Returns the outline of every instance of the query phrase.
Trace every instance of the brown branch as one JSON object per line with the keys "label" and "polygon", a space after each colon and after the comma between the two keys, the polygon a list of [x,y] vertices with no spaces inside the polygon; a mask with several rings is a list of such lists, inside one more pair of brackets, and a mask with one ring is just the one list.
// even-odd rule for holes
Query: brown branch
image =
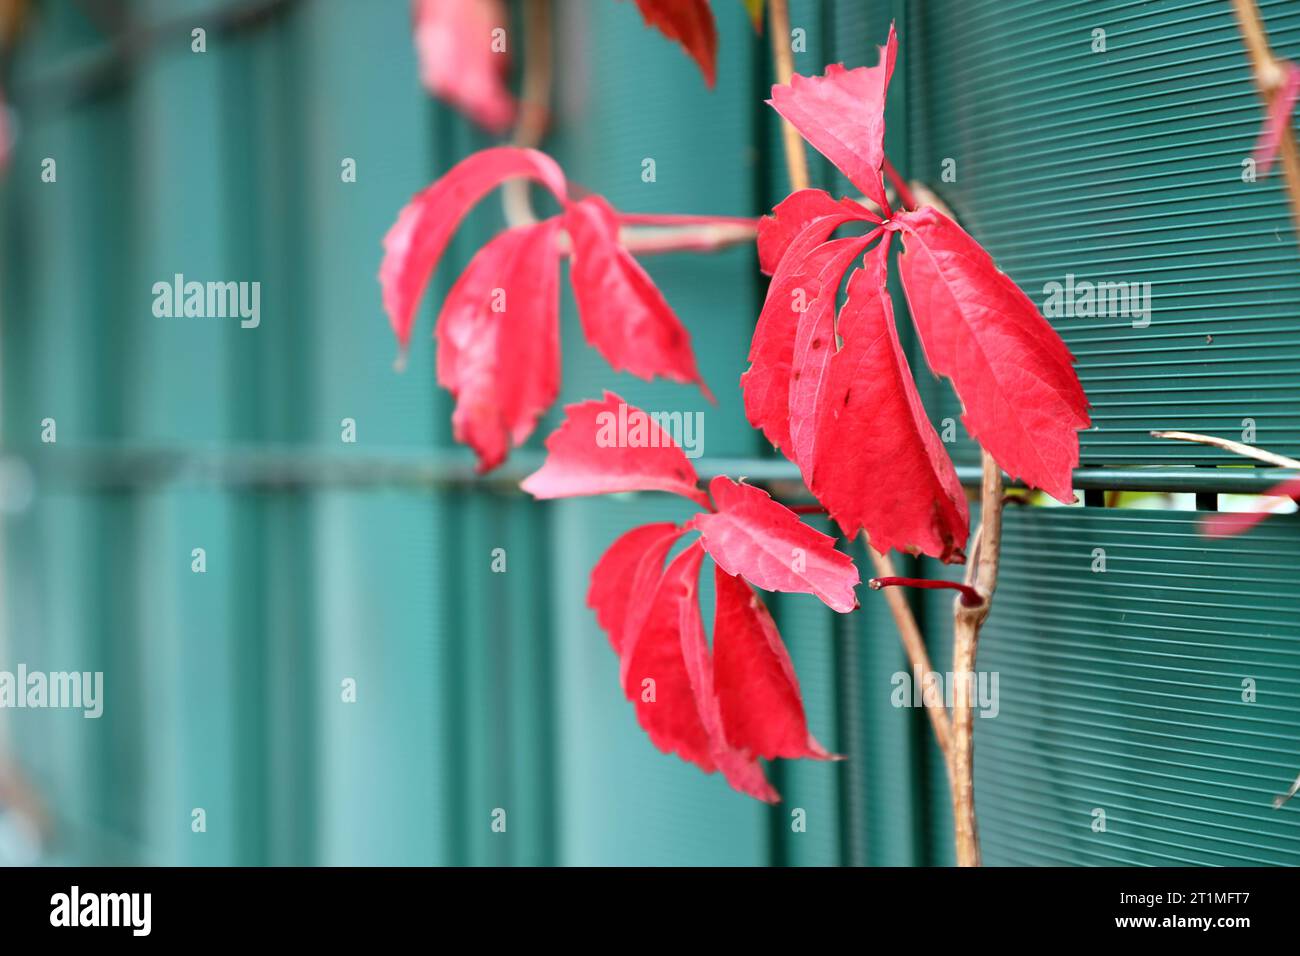
{"label": "brown branch", "polygon": [[[1273,100],[1279,93],[1284,81],[1284,73],[1271,49],[1262,17],[1255,0],[1233,0],[1233,6],[1252,67],[1253,76],[1266,109],[1270,108]],[[1289,122],[1282,132],[1279,153],[1289,196],[1297,241],[1300,241],[1300,153],[1292,126]]]}
{"label": "brown branch", "polygon": [[[511,143],[520,148],[539,148],[550,119],[550,105],[553,82],[553,32],[550,0],[530,0],[524,4],[524,63],[520,109]],[[698,222],[672,226],[622,226],[619,240],[629,252],[639,255],[684,251],[711,252],[755,241],[758,220],[745,221],[735,217],[719,217],[715,222],[697,216]],[[538,222],[529,194],[530,184],[526,179],[512,179],[503,185],[502,199],[504,216],[510,227]],[[560,235],[558,243],[560,254],[568,255],[568,236]]]}
{"label": "brown branch", "polygon": [[[787,0],[769,0],[769,25],[777,82],[783,85],[790,83],[793,72],[793,58],[789,12]],[[782,132],[786,163],[792,192],[808,188],[810,181],[806,154],[802,137],[790,121],[782,119]]]}
{"label": "brown branch", "polygon": [[1156,438],[1179,440],[1209,445],[1242,456],[1280,467],[1300,470],[1300,461],[1250,445],[1228,439],[1196,433],[1177,431],[1163,431],[1157,430],[1149,433]]}
{"label": "brown branch", "polygon": [[962,866],[980,866],[981,858],[974,802],[973,761],[974,688],[976,680],[976,655],[981,628],[988,616],[999,570],[1003,492],[1002,472],[992,457],[984,450],[981,498],[981,520],[967,570],[967,582],[984,598],[982,603],[972,607],[960,601],[955,602],[952,675],[953,687],[952,793],[957,865]]}

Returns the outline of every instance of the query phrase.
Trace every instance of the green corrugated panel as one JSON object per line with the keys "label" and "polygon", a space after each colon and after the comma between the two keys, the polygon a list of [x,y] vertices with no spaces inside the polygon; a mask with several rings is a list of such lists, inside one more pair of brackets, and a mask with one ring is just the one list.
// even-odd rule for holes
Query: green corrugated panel
{"label": "green corrugated panel", "polygon": [[[504,592],[508,579],[491,570],[493,548],[502,545],[492,515],[502,505],[489,495],[471,491],[455,499],[451,539],[464,554],[452,582],[456,617],[445,625],[453,645],[454,666],[448,675],[458,686],[444,685],[459,709],[454,722],[456,761],[450,770],[461,801],[453,815],[460,821],[454,843],[463,854],[460,863],[503,865],[510,860],[510,846],[520,830],[520,814],[515,813],[515,830],[510,829],[511,804],[506,779],[508,728],[506,711],[508,655]],[[496,810],[505,810],[506,832],[492,830]]]}
{"label": "green corrugated panel", "polygon": [[[1300,356],[1300,269],[1280,172],[1256,183],[1241,182],[1242,160],[1250,155],[1263,116],[1229,3],[1218,0],[1104,0],[1087,4],[1043,0],[982,4],[948,0],[913,4],[899,59],[912,90],[913,176],[934,183],[961,221],[1041,308],[1047,282],[1067,280],[1151,282],[1151,326],[1134,329],[1130,316],[1060,317],[1053,322],[1077,357],[1080,376],[1094,406],[1094,429],[1082,435],[1085,464],[1220,461],[1211,449],[1149,439],[1152,428],[1179,428],[1239,437],[1246,418],[1255,420],[1258,444],[1294,454],[1300,451],[1300,385],[1293,373]],[[1293,58],[1300,53],[1300,6],[1280,0],[1261,4],[1277,53]],[[945,384],[930,407],[935,422],[960,413]],[[957,182],[939,182],[944,158],[957,161]],[[1106,30],[1106,53],[1091,53],[1092,30]],[[975,450],[963,443],[964,458],[974,460]]]}
{"label": "green corrugated panel", "polygon": [[[383,236],[411,195],[426,186],[446,168],[434,161],[428,122],[435,109],[419,84],[410,44],[410,12],[402,5],[382,4],[362,16],[345,0],[302,5],[305,76],[300,85],[308,92],[304,156],[308,165],[300,174],[306,185],[306,218],[300,226],[308,254],[308,327],[298,345],[314,362],[312,407],[317,415],[313,432],[319,442],[338,443],[340,419],[356,418],[359,441],[372,447],[426,445],[446,420],[434,403],[431,307],[426,303],[414,333],[406,373],[397,376],[391,367],[398,348],[383,313],[377,276]],[[346,156],[357,160],[357,182],[342,183],[340,163]]]}
{"label": "green corrugated panel", "polygon": [[[135,629],[109,634],[109,649],[120,681],[131,687],[119,702],[140,724],[135,762],[150,767],[149,775],[113,774],[112,789],[135,803],[150,862],[240,863],[245,828],[255,826],[255,812],[242,797],[246,779],[237,729],[241,687],[235,603],[243,566],[235,547],[235,504],[226,493],[178,488],[138,498],[130,542],[124,549],[131,571]],[[173,36],[173,44],[158,49],[129,89],[133,215],[105,230],[105,243],[131,242],[130,292],[118,321],[132,344],[103,392],[125,397],[130,435],[145,442],[199,445],[229,439],[235,418],[227,372],[234,336],[245,333],[235,320],[154,317],[151,286],[178,273],[197,281],[237,278],[223,239],[235,210],[224,191],[227,155],[223,148],[222,75],[230,52],[217,46],[199,56],[183,38]],[[208,572],[192,574],[189,555],[196,546],[206,549]],[[207,833],[191,832],[191,810],[205,810]]]}
{"label": "green corrugated panel", "polygon": [[[451,781],[448,745],[464,731],[446,713],[447,636],[453,632],[442,623],[449,619],[448,562],[455,559],[433,528],[448,520],[444,504],[427,496],[388,491],[325,491],[316,496],[311,547],[299,558],[313,573],[319,589],[319,616],[314,633],[316,668],[297,677],[314,689],[315,731],[319,739],[318,773],[312,790],[319,803],[319,862],[327,864],[426,864],[447,862],[448,829],[468,825],[453,815],[445,786]],[[341,700],[341,682],[349,677],[357,681],[356,703]],[[477,636],[467,629],[460,640]]]}
{"label": "green corrugated panel", "polygon": [[258,783],[256,824],[262,843],[249,852],[250,859],[273,865],[309,865],[317,861],[317,800],[315,787],[320,753],[331,745],[318,734],[314,704],[320,692],[315,680],[304,675],[318,675],[316,630],[319,618],[316,577],[304,560],[304,548],[312,542],[313,501],[300,494],[291,492],[257,497],[244,519],[241,534],[261,533],[261,545],[257,566],[261,592],[255,606],[243,611],[253,622],[242,631],[244,655],[261,665],[261,705],[242,717],[239,731],[251,758],[263,762],[254,772]]}
{"label": "green corrugated panel", "polygon": [[[311,393],[312,364],[302,359],[303,343],[319,332],[305,303],[309,294],[302,237],[305,203],[301,172],[309,161],[303,149],[303,27],[300,17],[278,17],[260,29],[225,38],[224,113],[228,193],[241,198],[247,212],[225,235],[233,270],[240,276],[261,282],[261,307],[267,320],[260,328],[233,337],[230,373],[235,435],[242,441],[301,442],[314,431],[307,398]],[[286,493],[240,495],[236,503],[236,548],[247,585],[235,603],[240,660],[248,663],[247,704],[239,709],[237,728],[241,751],[244,861],[298,865],[315,861],[316,800],[313,788],[317,754],[323,743],[316,738],[314,706],[319,689],[301,676],[315,671],[315,578],[301,560],[305,542],[310,542],[313,502],[295,489]]]}
{"label": "green corrugated panel", "polygon": [[504,617],[507,634],[502,680],[507,692],[501,703],[508,741],[506,790],[511,809],[510,860],[513,865],[551,865],[556,859],[555,743],[554,738],[555,702],[554,637],[548,628],[553,589],[549,557],[550,512],[521,496],[496,504],[495,546],[506,550],[509,571],[496,577],[504,586]]}
{"label": "green corrugated panel", "polygon": [[[784,799],[772,809],[775,833],[780,833],[777,861],[791,865],[836,865],[841,862],[845,820],[842,805],[842,778],[846,770],[843,761],[778,760],[774,782]],[[845,753],[838,720],[839,686],[837,673],[840,645],[844,640],[837,615],[811,595],[763,596],[775,612],[779,629],[791,655],[802,692],[810,732],[832,753]],[[792,812],[801,809],[806,830],[794,831]]]}
{"label": "green corrugated panel", "polygon": [[[444,497],[373,490],[317,494],[313,537],[319,592],[317,713],[323,728],[319,776],[321,861],[331,863],[449,863],[454,832],[468,825],[451,812],[457,786],[449,745],[460,733],[446,699],[452,643],[474,639],[452,616],[451,564],[457,560]],[[311,365],[310,434],[322,444],[349,451],[340,441],[340,419],[357,420],[357,449],[426,445],[446,426],[434,396],[430,310],[422,312],[405,375],[391,370],[396,347],[382,312],[377,280],[381,238],[403,204],[437,175],[427,123],[435,109],[419,85],[410,40],[409,10],[401,5],[378,5],[361,17],[353,4],[332,0],[299,7],[305,111],[302,178],[307,196],[300,237],[306,254],[307,288],[303,334],[296,344]],[[339,680],[356,675],[360,685],[357,705],[339,704]],[[341,182],[341,161],[347,156],[357,161],[357,182]]]}
{"label": "green corrugated panel", "polygon": [[[555,687],[557,758],[558,862],[568,865],[755,865],[769,862],[769,815],[765,805],[731,790],[719,774],[705,775],[696,767],[656,749],[637,723],[633,706],[620,687],[618,659],[585,603],[590,570],[607,545],[632,526],[654,521],[681,521],[691,512],[690,504],[668,495],[640,495],[607,500],[557,502],[550,505],[555,532],[551,554],[554,592]],[[713,617],[705,610],[707,628]]]}
{"label": "green corrugated panel", "polygon": [[[120,185],[130,179],[126,148],[118,132],[127,121],[123,103],[120,99],[88,102],[79,110],[39,117],[27,115],[4,185],[5,266],[3,311],[5,444],[49,458],[80,441],[100,439],[122,428],[121,401],[104,395],[122,341],[109,321],[85,322],[86,315],[104,316],[121,303],[126,273],[121,243],[104,242],[105,230],[118,229],[129,205]],[[127,604],[132,587],[125,563],[108,558],[108,549],[129,547],[129,505],[120,498],[103,499],[76,493],[37,495],[28,512],[6,515],[5,632],[1,668],[104,670],[108,699],[119,703],[98,720],[84,720],[78,712],[6,711],[6,733],[54,821],[58,858],[72,863],[144,860],[137,793],[109,787],[141,764],[138,712],[132,705],[136,649],[117,636],[132,633]],[[59,57],[89,34],[89,25],[70,8],[59,8],[31,35],[30,55],[15,71],[20,76],[43,57]],[[39,444],[40,420],[48,415],[58,420],[59,445]],[[60,173],[58,184],[38,183],[41,159],[56,157]],[[21,500],[20,481],[5,488]]]}
{"label": "green corrugated panel", "polygon": [[[994,719],[975,718],[977,806],[987,863],[1038,863],[1255,865],[1300,863],[1300,820],[1292,809],[1274,810],[1270,803],[1300,771],[1300,601],[1291,585],[1300,551],[1296,520],[1273,519],[1242,539],[1212,540],[1196,534],[1197,513],[1120,513],[1092,509],[1027,509],[1007,512],[1002,570],[994,608],[980,646],[978,668],[1000,674],[1000,711]],[[1106,832],[1093,832],[1096,809],[1106,811]],[[1255,681],[1256,701],[1243,701],[1243,681]],[[1105,572],[1094,571],[1099,551],[1105,552]]]}
{"label": "green corrugated panel", "polygon": [[[446,529],[462,559],[448,580],[453,614],[442,622],[455,659],[443,690],[454,707],[454,758],[444,784],[456,791],[454,840],[459,863],[547,865],[554,862],[554,750],[552,726],[556,704],[549,620],[551,565],[550,544],[543,535],[549,515],[527,498],[472,489],[457,497]],[[505,810],[505,831],[492,829],[494,812]]]}

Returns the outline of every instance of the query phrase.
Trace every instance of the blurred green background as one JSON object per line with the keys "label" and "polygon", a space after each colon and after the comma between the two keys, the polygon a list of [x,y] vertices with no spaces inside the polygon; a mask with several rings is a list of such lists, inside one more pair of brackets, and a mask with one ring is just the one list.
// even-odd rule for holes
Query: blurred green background
{"label": "blurred green background", "polygon": [[[656,496],[535,504],[513,490],[557,416],[496,476],[474,479],[470,454],[450,441],[450,401],[434,386],[431,318],[457,270],[502,221],[492,199],[463,226],[426,297],[406,372],[398,374],[376,279],[382,236],[408,197],[489,139],[420,88],[407,3],[310,0],[99,2],[38,2],[2,77],[17,137],[0,195],[1,669],[103,670],[106,712],[0,711],[0,859],[123,864],[937,864],[951,862],[946,780],[922,712],[891,706],[891,676],[906,666],[882,598],[862,588],[860,611],[838,617],[809,597],[772,600],[800,677],[814,734],[846,761],[772,766],[784,803],[770,809],[652,748],[618,686],[616,660],[584,604],[588,571],[606,544],[633,524],[685,515],[677,504]],[[1153,426],[1229,432],[1255,417],[1261,446],[1300,452],[1300,272],[1285,199],[1274,180],[1245,185],[1238,176],[1262,117],[1228,3],[1219,1],[809,0],[792,4],[792,24],[807,31],[797,70],[869,63],[894,17],[901,49],[888,115],[890,158],[913,177],[930,181],[1031,296],[1066,273],[1152,280],[1156,319],[1141,333],[1123,319],[1062,321],[1098,414],[1084,445],[1087,466],[1171,465],[1170,489],[1212,495],[1217,452],[1146,440]],[[1300,768],[1300,523],[1284,516],[1226,544],[1197,537],[1193,512],[1088,508],[1011,510],[1006,567],[979,663],[1000,673],[1000,716],[977,722],[977,798],[987,863],[1300,863],[1300,808],[1270,808]],[[546,146],[572,179],[628,211],[759,215],[787,193],[776,126],[763,100],[771,79],[767,39],[754,33],[738,0],[713,3],[721,34],[717,89],[625,1],[557,0],[555,122]],[[744,420],[738,384],[765,286],[751,248],[659,257],[645,264],[691,332],[716,408],[688,388],[615,374],[581,340],[570,294],[563,293],[563,404],[613,388],[642,408],[705,412],[704,472],[794,479]],[[151,286],[179,272],[190,278],[261,282],[261,324],[154,317]],[[1300,57],[1300,9],[1282,0],[1262,3],[1278,52]],[[939,595],[917,605],[942,667],[949,600]],[[958,410],[913,356],[936,425]],[[814,180],[841,193],[850,187],[818,160]],[[958,158],[958,182],[937,183],[942,158]],[[57,158],[58,183],[40,182],[42,158]],[[42,419],[56,419],[58,443],[40,443]],[[207,29],[207,53],[190,52],[193,27]],[[492,549],[506,549],[508,573],[491,573]],[[207,573],[191,573],[191,550],[206,549]],[[340,182],[342,159],[356,159],[357,182]],[[791,832],[791,809],[806,810],[807,832]],[[342,419],[356,420],[356,444],[340,441]],[[1108,31],[1107,53],[1089,49],[1096,27]],[[507,810],[507,832],[491,832],[493,809]],[[641,181],[643,158],[656,159],[657,182]],[[207,832],[191,832],[193,808],[206,810]],[[1098,546],[1110,556],[1105,575],[1091,571]],[[1242,702],[1242,679],[1258,682],[1258,700]],[[39,841],[21,821],[43,818]]]}

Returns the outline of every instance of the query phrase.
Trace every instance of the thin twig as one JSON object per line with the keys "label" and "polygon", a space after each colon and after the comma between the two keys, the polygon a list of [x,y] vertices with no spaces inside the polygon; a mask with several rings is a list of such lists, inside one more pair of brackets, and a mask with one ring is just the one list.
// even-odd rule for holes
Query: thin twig
{"label": "thin twig", "polygon": [[[1285,76],[1271,49],[1262,17],[1255,0],[1233,0],[1233,6],[1252,67],[1253,76],[1266,108],[1270,107],[1275,96],[1279,95]],[[1292,126],[1289,122],[1283,129],[1279,146],[1279,153],[1289,196],[1297,240],[1300,241],[1300,153]]]}
{"label": "thin twig", "polygon": [[[553,77],[553,41],[550,0],[535,0],[524,5],[524,56],[522,90],[517,122],[512,139],[514,146],[522,148],[537,148],[541,143],[550,120],[550,102]],[[507,220],[512,226],[532,223],[536,221],[529,194],[529,181],[514,178],[503,185],[503,209]]]}
{"label": "thin twig", "polygon": [[1275,809],[1279,809],[1300,791],[1300,776],[1298,776],[1285,794],[1279,795],[1274,799],[1273,805]]}
{"label": "thin twig", "polygon": [[[520,110],[511,143],[519,148],[538,148],[551,118],[550,104],[553,82],[553,38],[551,0],[530,0],[523,5],[525,21],[523,78]],[[713,252],[755,241],[758,221],[734,217],[710,218],[699,216],[688,222],[682,217],[664,217],[683,220],[670,226],[646,225],[625,225],[620,228],[620,242],[631,254],[640,255],[685,251]],[[537,223],[527,179],[512,179],[503,185],[502,200],[504,214],[509,227]],[[562,255],[570,252],[567,235],[560,234],[557,244]],[[654,216],[645,215],[638,218],[648,221]]]}
{"label": "thin twig", "polygon": [[1149,433],[1156,438],[1178,440],[1206,444],[1242,456],[1280,467],[1300,470],[1300,461],[1250,445],[1228,439],[1196,433],[1177,431],[1164,431],[1156,430]]}
{"label": "thin twig", "polygon": [[[912,671],[923,688],[927,676],[934,672],[919,626],[904,593],[895,589],[887,589],[884,593]],[[927,700],[923,693],[922,701],[933,729],[936,741],[952,776],[951,722],[941,696],[936,700]],[[897,572],[889,555],[878,552],[867,542],[867,548],[878,577],[897,577]]]}
{"label": "thin twig", "polygon": [[[777,82],[783,85],[789,84],[793,75],[793,58],[789,12],[787,0],[769,0],[769,25]],[[787,170],[792,192],[808,188],[810,181],[806,154],[803,140],[797,129],[788,121],[782,118],[782,132]]]}

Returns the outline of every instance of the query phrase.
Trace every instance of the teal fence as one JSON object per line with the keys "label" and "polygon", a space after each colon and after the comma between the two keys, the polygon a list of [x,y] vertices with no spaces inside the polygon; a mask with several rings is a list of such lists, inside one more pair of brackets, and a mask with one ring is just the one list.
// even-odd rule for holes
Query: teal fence
{"label": "teal fence", "polygon": [[[433,385],[432,305],[425,304],[406,373],[397,375],[376,279],[381,237],[407,197],[487,139],[419,88],[405,2],[158,2],[119,5],[42,4],[3,78],[21,126],[0,201],[0,395],[3,435],[3,632],[0,667],[105,672],[106,714],[0,710],[0,750],[34,787],[52,820],[45,858],[56,862],[201,864],[925,864],[951,861],[946,782],[922,712],[892,706],[892,676],[906,666],[882,599],[864,590],[860,612],[835,616],[810,599],[783,596],[774,606],[801,678],[815,735],[847,760],[771,768],[785,802],[769,809],[651,747],[618,688],[616,661],[583,602],[589,569],[609,540],[636,523],[684,514],[657,496],[533,504],[513,484],[539,461],[538,441],[485,481],[449,437],[450,403]],[[1265,487],[1267,479],[1218,453],[1144,438],[1153,426],[1236,433],[1253,417],[1261,446],[1300,452],[1297,251],[1278,179],[1245,185],[1239,171],[1262,118],[1228,4],[1219,0],[804,2],[791,15],[808,36],[797,69],[870,62],[892,16],[903,43],[889,113],[889,152],[899,166],[932,183],[1031,296],[1067,274],[1152,281],[1154,321],[1059,319],[1097,409],[1079,486],[1201,492]],[[1157,496],[1152,509],[1023,509],[1008,514],[1006,565],[980,662],[1001,675],[999,718],[977,721],[977,799],[989,863],[1300,863],[1300,815],[1270,805],[1300,769],[1300,627],[1291,576],[1300,552],[1300,524],[1283,516],[1225,544],[1196,536],[1194,515]],[[771,79],[767,48],[736,3],[719,0],[719,85],[710,93],[680,50],[644,27],[630,2],[558,0],[556,125],[547,145],[571,178],[628,210],[757,215],[786,193],[775,125],[761,93]],[[646,265],[689,328],[716,408],[685,387],[617,376],[581,341],[571,299],[564,298],[564,403],[614,388],[639,406],[706,413],[704,471],[794,480],[743,419],[738,383],[764,287],[751,249],[657,257]],[[151,286],[174,275],[261,281],[262,325],[153,317]],[[1262,4],[1278,52],[1300,58],[1300,10],[1282,0]],[[455,239],[458,264],[501,222],[492,202]],[[942,664],[949,603],[939,596],[916,605]],[[936,423],[957,413],[946,388],[922,375]],[[429,291],[437,302],[455,271],[449,261]],[[958,159],[957,182],[937,182],[946,157]],[[190,52],[193,27],[208,30],[207,53]],[[58,183],[41,183],[43,158],[57,159]],[[508,573],[491,573],[492,549],[506,549]],[[356,420],[357,443],[340,441],[342,419]],[[340,181],[342,159],[356,159],[357,182]],[[791,809],[806,810],[807,832],[791,832]],[[57,421],[57,443],[39,441],[45,418]],[[207,573],[191,572],[193,548],[206,550]],[[1091,52],[1093,29],[1107,30],[1107,52]],[[494,809],[507,810],[507,832],[491,832]],[[656,183],[641,180],[643,158],[656,159]],[[849,189],[817,161],[820,183]]]}

